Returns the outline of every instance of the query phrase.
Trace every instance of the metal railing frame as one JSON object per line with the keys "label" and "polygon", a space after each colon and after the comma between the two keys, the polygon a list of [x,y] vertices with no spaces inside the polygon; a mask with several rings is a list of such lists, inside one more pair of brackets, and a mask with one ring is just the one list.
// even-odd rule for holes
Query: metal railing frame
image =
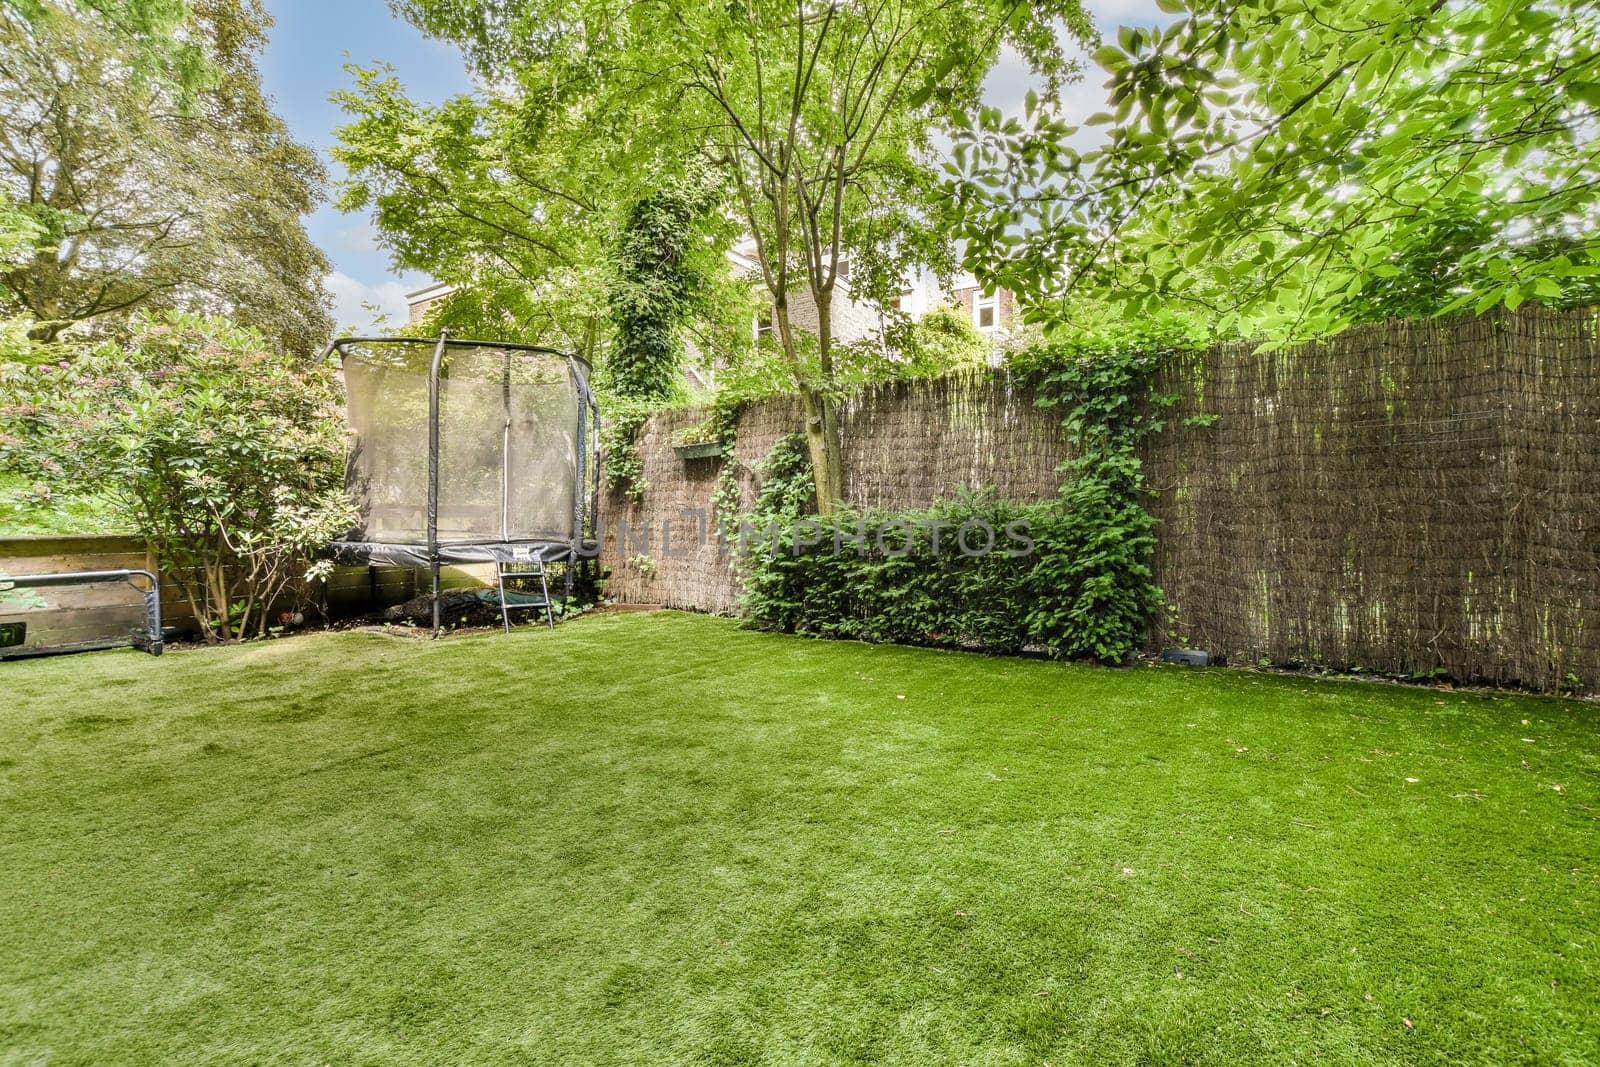
{"label": "metal railing frame", "polygon": [[[132,645],[153,655],[161,655],[164,649],[159,578],[153,572],[142,569],[119,569],[112,570],[49,573],[28,575],[6,575],[0,582],[12,588],[34,588],[96,584],[114,581],[125,581],[143,595],[145,615],[145,634],[134,633]],[[148,583],[148,588],[141,588],[136,579],[142,579]]]}

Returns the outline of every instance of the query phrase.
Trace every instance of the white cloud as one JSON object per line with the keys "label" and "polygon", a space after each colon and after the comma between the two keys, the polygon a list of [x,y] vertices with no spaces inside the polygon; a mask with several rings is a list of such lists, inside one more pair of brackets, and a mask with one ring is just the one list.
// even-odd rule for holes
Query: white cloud
{"label": "white cloud", "polygon": [[332,243],[340,250],[361,253],[368,253],[378,251],[377,229],[372,220],[368,218],[353,226],[338,229],[334,234]]}
{"label": "white cloud", "polygon": [[334,313],[340,332],[370,328],[380,315],[387,317],[390,326],[404,325],[407,318],[406,289],[397,281],[388,281],[375,285],[370,285],[335,270],[324,279],[324,283],[335,299]]}

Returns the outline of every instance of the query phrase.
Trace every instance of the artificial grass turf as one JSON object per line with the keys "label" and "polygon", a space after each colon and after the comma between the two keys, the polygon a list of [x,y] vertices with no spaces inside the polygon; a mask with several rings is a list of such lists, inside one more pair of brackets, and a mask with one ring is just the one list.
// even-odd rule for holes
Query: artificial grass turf
{"label": "artificial grass turf", "polygon": [[584,618],[557,629],[419,643],[363,634],[324,635],[156,658],[124,652],[0,665],[0,1061],[67,1063],[963,1063],[1591,1062],[1600,1044],[1600,743],[1595,706],[1179,668],[1120,671],[753,634],[723,620],[664,613]]}

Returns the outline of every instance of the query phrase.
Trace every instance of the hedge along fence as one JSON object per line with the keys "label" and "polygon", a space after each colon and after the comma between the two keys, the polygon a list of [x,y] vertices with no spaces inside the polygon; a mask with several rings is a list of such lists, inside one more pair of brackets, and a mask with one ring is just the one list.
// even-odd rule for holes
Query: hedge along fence
{"label": "hedge along fence", "polygon": [[830,637],[1013,653],[1031,650],[1118,663],[1135,651],[1155,594],[1145,562],[1152,542],[1149,518],[1140,512],[1138,533],[1107,528],[1120,509],[1107,507],[1106,482],[1091,478],[1081,482],[1094,498],[1021,504],[968,494],[921,509],[835,508],[827,517],[806,514],[813,496],[811,468],[803,437],[793,434],[770,453],[754,511],[740,519],[744,605],[753,623],[765,628]]}
{"label": "hedge along fence", "polygon": [[[1175,615],[1171,624],[1152,622],[1151,647],[1182,640],[1236,663],[1305,663],[1560,689],[1600,690],[1600,347],[1593,312],[1554,312],[1526,306],[1513,314],[1379,325],[1353,330],[1330,342],[1263,354],[1234,344],[1192,354],[1163,372],[1153,387],[1181,396],[1162,431],[1142,448],[1158,527],[1153,571]],[[1037,407],[1032,389],[998,375],[879,386],[852,399],[845,409],[845,496],[862,507],[920,508],[967,488],[1025,504],[1055,496],[1067,454],[1057,412]],[[621,600],[723,612],[739,606],[739,581],[715,546],[692,537],[695,514],[710,515],[718,461],[680,461],[671,451],[671,431],[704,415],[676,411],[651,419],[639,437],[648,488],[640,505],[612,499],[605,510],[610,588]],[[752,466],[798,424],[798,407],[782,400],[755,405],[741,416],[735,463],[747,510],[754,502]],[[618,523],[625,520],[653,535],[648,548],[619,552]],[[657,533],[670,524],[678,557],[659,552]],[[629,560],[648,555],[648,574]]]}

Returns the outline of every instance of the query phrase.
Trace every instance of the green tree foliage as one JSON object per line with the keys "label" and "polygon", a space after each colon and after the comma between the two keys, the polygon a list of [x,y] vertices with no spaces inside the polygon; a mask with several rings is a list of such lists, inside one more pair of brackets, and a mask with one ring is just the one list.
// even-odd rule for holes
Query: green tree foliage
{"label": "green tree foliage", "polygon": [[977,329],[969,312],[956,303],[945,303],[930,309],[900,332],[890,331],[889,340],[900,340],[897,354],[900,358],[892,365],[897,377],[931,377],[960,369],[986,366],[991,345],[989,340]]}
{"label": "green tree foliage", "polygon": [[[927,2],[819,6],[755,1],[679,11],[675,66],[687,71],[686,87],[706,103],[706,149],[730,177],[742,222],[753,241],[762,280],[772,299],[776,334],[801,393],[819,508],[826,514],[842,496],[841,447],[836,402],[841,387],[832,319],[835,297],[849,262],[852,288],[881,297],[915,265],[947,266],[951,248],[941,228],[929,225],[935,170],[934,132],[956,115],[979,107],[982,80],[1006,44],[1016,49],[1054,89],[1070,72],[1056,33],[1057,20],[1071,35],[1087,36],[1088,24],[1076,2],[1015,4]],[[808,352],[791,313],[795,293],[807,295],[815,318],[815,353]]]}
{"label": "green tree foliage", "polygon": [[[652,175],[652,187],[697,162],[714,168],[739,227],[754,240],[759,279],[774,308],[780,346],[804,401],[819,497],[827,509],[839,496],[839,431],[834,407],[840,385],[832,319],[833,300],[847,268],[852,292],[883,295],[915,263],[949,267],[953,252],[943,228],[930,224],[937,172],[934,132],[952,115],[978,107],[983,79],[1004,46],[1011,46],[1056,86],[1072,72],[1056,34],[1058,24],[1082,39],[1089,25],[1075,0],[1020,4],[995,0],[897,0],[865,5],[811,5],[765,0],[709,5],[669,0],[546,0],[508,5],[496,0],[401,0],[400,7],[423,29],[461,45],[473,66],[538,114],[581,126],[579,137],[554,137],[575,167],[533,166],[535,176],[574,173],[583,187],[604,194],[617,175]],[[817,311],[812,343],[790,317],[791,300],[801,293]]]}
{"label": "green tree foliage", "polygon": [[[457,287],[431,314],[428,326],[568,347],[606,370],[617,300],[632,302],[638,314],[654,297],[624,280],[643,257],[676,258],[682,275],[692,276],[697,344],[709,357],[726,357],[728,346],[748,343],[748,322],[736,333],[730,313],[745,302],[729,293],[729,269],[721,257],[731,238],[730,225],[705,197],[692,154],[638,122],[644,101],[621,92],[582,51],[555,50],[528,57],[512,80],[503,69],[494,75],[498,92],[457,96],[436,107],[414,103],[388,68],[351,68],[355,86],[335,95],[352,120],[342,127],[334,153],[351,174],[337,201],[343,211],[369,210],[397,266],[421,271]],[[626,238],[631,211],[654,196],[658,207],[679,196],[700,208],[672,240],[682,242],[674,256],[648,252]]]}
{"label": "green tree foliage", "polygon": [[676,388],[683,355],[683,330],[687,323],[697,280],[690,257],[694,250],[696,221],[710,207],[705,198],[670,186],[635,202],[617,240],[614,275],[610,289],[609,314],[616,332],[606,365],[608,386],[619,395],[665,401]]}
{"label": "green tree foliage", "polygon": [[332,328],[322,283],[329,262],[306,236],[300,218],[319,198],[324,173],[313,152],[294,141],[261,92],[256,62],[268,23],[255,0],[193,0],[187,3],[37,1],[0,7],[0,232],[16,235],[17,216],[27,224],[27,254],[18,255],[16,236],[0,239],[9,249],[0,271],[0,314],[26,314],[36,338],[50,341],[78,322],[100,331],[136,308],[176,307],[225,315],[261,329],[286,351],[311,352]]}
{"label": "green tree foliage", "polygon": [[356,521],[355,509],[342,487],[345,441],[339,384],[331,367],[287,360],[268,349],[261,334],[216,320],[170,313],[134,319],[129,342],[106,341],[70,362],[29,367],[18,363],[0,367],[0,466],[24,472],[41,483],[74,494],[97,493],[111,504],[119,524],[148,540],[213,642],[266,632],[272,602],[311,571],[314,554]]}
{"label": "green tree foliage", "polygon": [[44,228],[18,206],[5,200],[0,200],[0,269],[14,267],[26,262],[34,253],[40,238],[44,237]]}
{"label": "green tree foliage", "polygon": [[334,95],[352,120],[341,128],[334,154],[351,175],[336,199],[342,211],[368,210],[397,267],[421,271],[457,286],[457,293],[440,304],[439,324],[477,325],[472,334],[564,346],[598,362],[605,319],[606,259],[617,199],[636,200],[642,187],[619,176],[643,172],[636,164],[620,161],[610,177],[604,163],[618,143],[603,114],[553,74],[549,94],[457,96],[436,107],[414,103],[391,70],[351,68],[355,87]]}
{"label": "green tree foliage", "polygon": [[54,12],[67,11],[85,17],[133,46],[126,54],[132,74],[143,81],[154,82],[174,93],[175,100],[185,108],[192,106],[195,92],[217,72],[203,44],[185,32],[194,14],[190,0],[0,0],[0,7],[10,7],[15,14],[39,26]]}
{"label": "green tree foliage", "polygon": [[1123,29],[1094,55],[1109,76],[1111,111],[1081,120],[1109,131],[1103,147],[1081,152],[1069,143],[1079,119],[1036,97],[1022,121],[985,112],[957,138],[950,208],[979,276],[1017,290],[1045,320],[1061,316],[1068,291],[1094,291],[1142,310],[1169,304],[1205,311],[1220,331],[1286,339],[1326,334],[1374,316],[1581,299],[1594,288],[1600,156],[1594,132],[1600,109],[1600,12],[1593,5],[1395,0],[1359,4],[1315,0],[1161,3],[1180,18],[1162,30]]}

